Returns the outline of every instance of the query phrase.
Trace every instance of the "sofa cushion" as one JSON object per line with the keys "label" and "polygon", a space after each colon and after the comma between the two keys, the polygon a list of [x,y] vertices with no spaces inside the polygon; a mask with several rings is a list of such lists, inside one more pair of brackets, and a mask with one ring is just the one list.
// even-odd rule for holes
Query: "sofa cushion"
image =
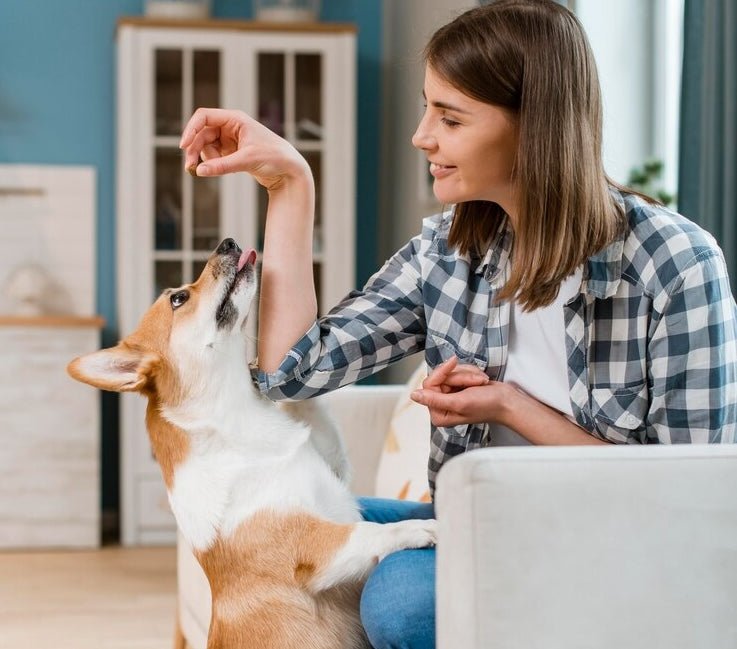
{"label": "sofa cushion", "polygon": [[376,477],[375,495],[379,497],[430,502],[430,497],[427,479],[427,460],[430,449],[430,418],[427,408],[412,401],[409,396],[412,391],[420,387],[427,374],[426,366],[423,362],[409,379],[397,401],[387,431]]}

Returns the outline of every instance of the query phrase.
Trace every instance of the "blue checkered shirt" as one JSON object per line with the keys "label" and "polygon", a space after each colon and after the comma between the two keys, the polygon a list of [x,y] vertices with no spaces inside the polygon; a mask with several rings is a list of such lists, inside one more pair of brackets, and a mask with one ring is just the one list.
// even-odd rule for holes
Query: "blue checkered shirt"
{"label": "blue checkered shirt", "polygon": [[[570,401],[575,420],[593,436],[616,443],[735,443],[737,414],[737,309],[731,293],[723,254],[711,235],[677,213],[612,190],[627,216],[627,231],[584,264],[581,290],[563,307]],[[422,349],[430,369],[454,355],[462,362],[477,364],[494,380],[504,380],[511,306],[509,302],[497,303],[494,298],[509,276],[513,231],[503,222],[483,259],[459,255],[446,244],[452,216],[449,211],[424,220],[422,232],[384,264],[361,291],[353,291],[325,317],[320,318],[288,354],[274,374],[257,373],[260,389],[272,399],[303,399],[350,384]],[[440,466],[451,456],[490,444],[488,423],[432,428],[428,474],[431,490]]]}

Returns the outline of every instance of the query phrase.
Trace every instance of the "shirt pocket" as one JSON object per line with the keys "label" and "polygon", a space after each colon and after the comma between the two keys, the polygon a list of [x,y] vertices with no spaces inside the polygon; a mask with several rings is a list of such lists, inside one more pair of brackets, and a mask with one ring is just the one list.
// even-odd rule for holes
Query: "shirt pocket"
{"label": "shirt pocket", "polygon": [[646,422],[650,402],[647,382],[622,386],[610,385],[592,388],[591,395],[592,414],[594,419],[596,430],[605,438],[614,442],[647,443]]}

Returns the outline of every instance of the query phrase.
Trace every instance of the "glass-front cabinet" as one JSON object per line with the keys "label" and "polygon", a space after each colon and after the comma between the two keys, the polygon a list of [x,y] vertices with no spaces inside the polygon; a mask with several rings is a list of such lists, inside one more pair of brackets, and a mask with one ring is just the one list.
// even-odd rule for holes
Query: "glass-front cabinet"
{"label": "glass-front cabinet", "polygon": [[[244,247],[262,248],[267,201],[266,191],[244,173],[218,178],[196,178],[185,173],[178,143],[185,123],[198,106],[242,109],[291,142],[302,153],[312,168],[316,184],[316,208],[314,238],[314,269],[320,312],[325,312],[353,287],[355,269],[355,30],[352,25],[320,24],[305,28],[230,21],[170,22],[128,17],[118,24],[117,109],[117,245],[119,334],[125,335],[134,329],[141,315],[163,289],[191,282],[199,275],[210,253],[224,237],[232,237]],[[121,396],[121,448],[122,541],[126,544],[173,542],[175,529],[157,466],[151,455],[144,425],[144,403],[138,396]],[[250,318],[250,326],[255,339],[256,318]]]}

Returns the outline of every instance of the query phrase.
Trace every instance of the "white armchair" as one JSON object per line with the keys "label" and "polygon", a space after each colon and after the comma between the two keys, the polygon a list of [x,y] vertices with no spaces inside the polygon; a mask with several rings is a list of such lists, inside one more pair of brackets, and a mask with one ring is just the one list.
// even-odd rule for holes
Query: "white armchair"
{"label": "white armchair", "polygon": [[[437,649],[603,649],[736,649],[737,621],[733,608],[737,597],[737,446],[690,446],[523,448],[484,449],[455,458],[440,472],[436,500],[439,534],[437,557]],[[328,406],[342,429],[354,470],[355,493],[371,496],[384,439],[396,400],[402,395],[403,386],[348,387],[326,396]],[[210,610],[209,589],[203,573],[185,545],[178,544],[179,624],[176,648],[205,649]]]}

